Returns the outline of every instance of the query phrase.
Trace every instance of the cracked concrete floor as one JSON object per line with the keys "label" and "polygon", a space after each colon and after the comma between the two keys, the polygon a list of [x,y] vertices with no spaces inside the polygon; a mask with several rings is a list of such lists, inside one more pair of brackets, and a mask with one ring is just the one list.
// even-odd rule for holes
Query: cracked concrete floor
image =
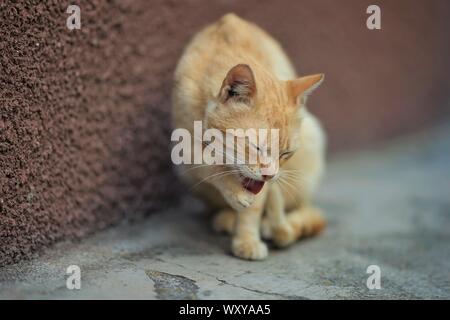
{"label": "cracked concrete floor", "polygon": [[[249,262],[230,257],[228,237],[215,235],[209,228],[209,217],[203,213],[199,202],[187,199],[182,208],[155,214],[141,223],[120,225],[76,243],[60,243],[36,259],[0,269],[0,298],[88,299],[92,298],[155,299],[354,299],[376,298],[397,299],[422,298],[450,298],[450,124],[439,128],[374,149],[335,157],[329,165],[329,170],[318,197],[319,204],[325,211],[329,224],[327,229],[320,237],[299,242],[286,250],[272,250],[268,260],[260,262]],[[74,264],[81,268],[81,290],[66,289],[66,267]],[[366,285],[368,265],[378,265],[381,270],[381,290],[369,290]]]}

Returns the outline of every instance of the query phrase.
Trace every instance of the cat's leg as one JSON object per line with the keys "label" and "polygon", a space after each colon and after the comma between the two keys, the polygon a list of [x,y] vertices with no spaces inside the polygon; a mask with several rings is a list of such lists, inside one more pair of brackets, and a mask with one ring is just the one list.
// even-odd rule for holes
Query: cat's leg
{"label": "cat's leg", "polygon": [[267,257],[268,253],[268,249],[265,243],[261,241],[260,234],[260,226],[261,218],[264,208],[265,198],[267,192],[263,190],[256,197],[252,206],[238,212],[236,216],[236,226],[232,241],[232,251],[235,256],[245,259],[252,260],[261,260]]}
{"label": "cat's leg", "polygon": [[298,239],[302,237],[306,237],[315,235],[321,232],[325,228],[326,224],[326,220],[324,219],[320,209],[309,205],[306,205],[293,210],[287,214],[287,220],[291,227],[292,227],[295,239]]}
{"label": "cat's leg", "polygon": [[283,195],[278,184],[272,184],[269,190],[266,205],[266,215],[262,222],[261,226],[263,237],[271,239],[276,246],[281,247],[287,246],[293,243],[296,239],[293,228],[286,218],[285,207]]}
{"label": "cat's leg", "polygon": [[[266,206],[266,215],[262,218],[261,225],[261,235],[263,239],[269,240],[273,240],[274,244],[280,247],[284,247],[294,242],[296,239],[292,226],[288,221],[283,207],[273,202],[279,201],[279,198],[275,199],[269,200]],[[221,233],[225,233],[230,235],[234,234],[237,217],[237,212],[230,208],[221,209],[213,218],[212,225],[214,231]],[[273,195],[270,197],[278,197]]]}
{"label": "cat's leg", "polygon": [[237,212],[230,208],[226,208],[221,210],[214,216],[212,224],[213,228],[216,232],[224,232],[230,235],[234,234]]}
{"label": "cat's leg", "polygon": [[236,176],[226,174],[226,169],[215,167],[209,167],[200,168],[196,173],[200,181],[206,181],[218,190],[230,207],[237,212],[236,217],[235,228],[232,241],[232,251],[234,255],[244,259],[255,260],[260,260],[266,258],[268,254],[267,245],[260,240],[260,228],[261,216],[263,212],[265,199],[267,194],[267,186],[256,195],[244,189]]}
{"label": "cat's leg", "polygon": [[[308,204],[302,205],[286,213],[283,195],[278,185],[272,184],[269,189],[265,206],[266,215],[261,222],[261,233],[263,238],[272,240],[277,247],[286,247],[302,237],[312,236],[320,232],[326,226],[326,222],[322,215],[320,210]],[[230,208],[220,210],[213,219],[213,229],[219,232],[225,232],[231,235],[234,234],[238,212]],[[303,199],[303,203],[310,203],[310,202]]]}

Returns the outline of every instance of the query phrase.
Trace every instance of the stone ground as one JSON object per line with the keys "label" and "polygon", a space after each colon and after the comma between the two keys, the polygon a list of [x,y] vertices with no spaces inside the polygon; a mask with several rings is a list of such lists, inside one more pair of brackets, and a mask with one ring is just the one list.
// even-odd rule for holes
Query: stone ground
{"label": "stone ground", "polygon": [[[269,258],[261,262],[243,261],[230,256],[228,237],[215,235],[210,229],[208,216],[203,213],[198,202],[187,199],[183,208],[155,214],[141,223],[120,225],[76,243],[61,243],[34,260],[0,269],[0,299],[90,299],[94,298],[155,299],[375,299],[419,299],[450,298],[450,124],[434,130],[367,151],[342,155],[333,159],[318,198],[319,205],[325,210],[329,223],[327,230],[320,237],[302,241],[285,250],[272,250]],[[82,281],[80,290],[67,290],[66,285],[66,268],[73,264],[80,266]],[[366,285],[368,265],[378,265],[381,270],[381,290],[369,290]]]}

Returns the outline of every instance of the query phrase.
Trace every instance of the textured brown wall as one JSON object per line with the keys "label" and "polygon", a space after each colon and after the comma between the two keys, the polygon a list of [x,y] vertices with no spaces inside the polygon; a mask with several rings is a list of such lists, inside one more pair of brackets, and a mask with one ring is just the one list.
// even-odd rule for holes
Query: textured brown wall
{"label": "textured brown wall", "polygon": [[382,31],[370,31],[365,28],[365,9],[372,1],[293,0],[275,1],[184,1],[148,0],[108,1],[81,1],[82,30],[70,31],[66,28],[66,8],[73,1],[21,1],[17,4],[0,0],[0,265],[17,261],[60,239],[82,236],[111,224],[123,217],[136,218],[174,201],[179,187],[170,169],[168,148],[170,93],[172,71],[184,45],[197,29],[231,10],[261,25],[282,42],[301,73],[326,72],[326,82],[309,101],[328,129],[332,149],[342,149],[366,146],[371,142],[411,131],[433,122],[447,113],[449,84],[449,3],[445,1],[376,1],[382,8]]}

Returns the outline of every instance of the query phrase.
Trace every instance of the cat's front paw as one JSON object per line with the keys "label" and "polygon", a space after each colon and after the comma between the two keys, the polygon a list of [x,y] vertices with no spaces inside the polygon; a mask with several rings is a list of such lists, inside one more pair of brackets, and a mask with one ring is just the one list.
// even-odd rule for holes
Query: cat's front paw
{"label": "cat's front paw", "polygon": [[255,199],[255,195],[249,192],[245,191],[235,192],[237,193],[228,192],[224,194],[224,195],[227,201],[232,208],[237,211],[240,211],[249,207],[252,205]]}
{"label": "cat's front paw", "polygon": [[270,231],[272,240],[275,245],[280,248],[285,247],[293,243],[296,239],[295,233],[293,228],[288,222],[281,224],[280,225],[272,226]]}
{"label": "cat's front paw", "polygon": [[265,243],[258,239],[250,239],[234,238],[232,242],[232,251],[234,255],[240,258],[248,260],[261,260],[265,259],[268,255],[268,249]]}
{"label": "cat's front paw", "polygon": [[245,191],[238,193],[238,195],[236,197],[238,204],[243,207],[241,208],[246,208],[250,207],[253,203],[255,199],[255,195],[246,191]]}

